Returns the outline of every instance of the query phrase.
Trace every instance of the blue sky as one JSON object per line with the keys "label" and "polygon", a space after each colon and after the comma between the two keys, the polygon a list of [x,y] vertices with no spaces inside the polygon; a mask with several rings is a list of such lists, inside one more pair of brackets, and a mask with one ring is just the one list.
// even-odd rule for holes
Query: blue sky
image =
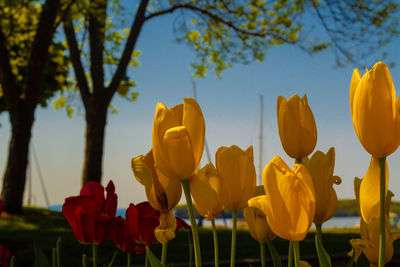
{"label": "blue sky", "polygon": [[[348,100],[350,79],[355,66],[334,69],[334,54],[329,50],[311,57],[296,47],[286,45],[269,49],[265,62],[246,65],[236,65],[223,73],[221,78],[217,78],[210,72],[205,79],[196,80],[198,101],[203,111],[206,123],[206,136],[213,159],[216,150],[221,146],[237,145],[244,149],[251,145],[255,148],[256,167],[258,167],[258,111],[259,95],[264,94],[264,128],[263,165],[266,165],[277,153],[290,165],[293,160],[287,157],[281,146],[276,121],[276,100],[279,95],[289,98],[295,93],[301,95],[306,94],[317,123],[318,135],[317,149],[325,152],[333,145],[336,150],[335,174],[342,178],[342,184],[335,187],[339,198],[353,198],[353,180],[355,176],[362,177],[369,166],[369,155],[361,146],[353,129]],[[172,17],[162,17],[146,24],[139,38],[137,49],[142,51],[140,67],[130,69],[129,73],[137,85],[135,89],[140,95],[134,104],[115,97],[112,104],[118,109],[118,114],[109,116],[106,130],[103,178],[104,185],[111,179],[114,181],[119,199],[119,207],[127,207],[130,202],[138,203],[146,199],[143,187],[134,179],[130,167],[130,158],[147,153],[151,146],[151,132],[156,103],[162,101],[169,107],[182,102],[184,97],[192,97],[191,70],[189,66],[194,58],[194,52],[184,45],[175,43],[172,31]],[[37,108],[32,139],[49,194],[51,204],[61,204],[66,197],[79,194],[83,156],[85,123],[83,115],[75,115],[70,121],[63,111],[55,111],[51,105],[48,109]],[[0,119],[0,171],[3,175],[7,158],[10,129],[7,114],[1,114]],[[400,186],[400,152],[396,152],[389,157],[390,182],[389,186],[395,194],[394,199],[400,200],[400,192],[395,192]],[[45,205],[35,165],[33,165],[33,189],[36,205]],[[400,44],[400,40],[396,40],[387,47],[390,61],[400,62],[400,55],[397,51]],[[395,86],[399,89],[400,67],[390,69]],[[204,154],[201,166],[207,162]],[[376,62],[369,62],[371,66]]]}

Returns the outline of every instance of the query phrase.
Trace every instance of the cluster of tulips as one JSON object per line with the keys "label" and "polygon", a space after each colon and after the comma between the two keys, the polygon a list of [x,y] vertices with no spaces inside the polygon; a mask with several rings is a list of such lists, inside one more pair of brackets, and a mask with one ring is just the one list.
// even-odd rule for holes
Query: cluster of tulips
{"label": "cluster of tulips", "polygon": [[[305,238],[312,224],[316,226],[315,244],[320,266],[332,266],[330,257],[322,245],[322,224],[334,216],[337,208],[337,197],[333,185],[341,184],[341,178],[334,175],[335,151],[333,147],[326,152],[314,151],[317,141],[317,127],[306,96],[301,98],[296,94],[287,99],[279,95],[277,102],[277,117],[280,139],[285,152],[294,160],[293,169],[277,155],[265,167],[262,174],[263,186],[257,186],[252,145],[245,150],[234,145],[230,147],[220,147],[215,154],[215,166],[210,162],[202,168],[198,167],[204,149],[205,123],[199,104],[193,99],[187,97],[182,104],[176,105],[169,109],[162,103],[157,103],[152,132],[152,148],[147,154],[132,158],[131,165],[134,176],[144,187],[148,201],[135,205],[131,203],[124,218],[116,217],[117,201],[114,184],[110,181],[106,188],[96,182],[88,182],[82,189],[79,196],[70,197],[66,199],[62,210],[73,230],[75,237],[80,243],[93,245],[93,266],[96,266],[96,247],[110,237],[119,249],[127,253],[129,266],[131,253],[141,254],[146,253],[146,258],[153,267],[166,265],[167,243],[175,237],[175,232],[182,227],[191,228],[193,239],[196,267],[201,266],[200,245],[194,210],[194,205],[200,215],[211,222],[213,231],[215,255],[215,266],[219,266],[217,233],[214,219],[226,208],[232,210],[231,266],[235,266],[237,215],[239,210],[243,210],[252,237],[259,242],[262,266],[265,266],[265,244],[267,244],[272,256],[274,266],[281,266],[280,258],[271,241],[277,236],[290,241],[288,252],[288,266],[310,266],[300,259],[299,242]],[[400,235],[391,234],[388,216],[392,192],[388,190],[388,167],[385,159],[400,146],[400,97],[396,101],[394,85],[387,66],[380,61],[362,76],[358,70],[354,70],[350,86],[350,107],[355,131],[362,145],[371,156],[370,165],[363,179],[355,178],[354,185],[357,209],[361,217],[360,228],[361,238],[350,240],[352,247],[350,263],[357,261],[362,252],[372,265],[381,267],[391,260],[393,253],[393,243]],[[182,194],[182,187],[185,196],[191,227],[172,213]],[[159,241],[163,245],[161,260],[157,259],[148,246]]]}
{"label": "cluster of tulips", "polygon": [[[0,266],[9,267],[9,263],[11,258],[11,252],[4,246],[0,245]],[[2,200],[0,200],[0,216],[1,216],[3,204]]]}

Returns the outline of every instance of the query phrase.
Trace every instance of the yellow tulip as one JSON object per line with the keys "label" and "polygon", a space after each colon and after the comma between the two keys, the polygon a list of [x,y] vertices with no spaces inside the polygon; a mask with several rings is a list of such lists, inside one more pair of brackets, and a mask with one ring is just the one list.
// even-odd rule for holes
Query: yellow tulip
{"label": "yellow tulip", "polygon": [[[367,224],[361,216],[360,227],[361,239],[355,239],[349,240],[354,249],[355,257],[356,262],[361,253],[364,253],[367,258],[371,264],[371,266],[378,266],[379,258],[380,227],[380,223],[379,218],[375,218],[371,220],[371,222]],[[385,203],[385,211],[386,215],[385,224],[385,235],[386,245],[385,263],[389,262],[393,255],[393,242],[399,238],[400,236],[399,234],[390,235],[391,228],[389,221],[389,209],[392,195],[394,194],[390,191],[387,192]],[[354,187],[356,198],[356,203],[359,213],[360,211],[360,198],[361,194],[362,180],[356,177],[354,181]]]}
{"label": "yellow tulip", "polygon": [[155,169],[154,164],[153,152],[151,149],[145,156],[141,155],[131,160],[131,166],[135,177],[141,184],[145,186],[146,195],[148,200],[152,207],[161,212],[168,212],[177,205],[181,197],[182,192],[182,188],[179,180],[174,179],[170,179],[160,172]]}
{"label": "yellow tulip", "polygon": [[199,214],[209,220],[216,218],[223,210],[223,206],[215,190],[211,186],[209,181],[211,178],[216,176],[216,170],[214,166],[210,163],[209,163],[192,176],[189,182],[190,190],[192,196],[194,200],[194,203]]}
{"label": "yellow tulip", "polygon": [[256,174],[253,159],[253,146],[249,146],[245,151],[234,145],[230,147],[220,147],[216,153],[216,166],[218,175],[210,178],[210,183],[217,193],[222,204],[226,207],[233,210],[239,210],[248,206],[247,201],[253,196],[256,185]]}
{"label": "yellow tulip", "polygon": [[[364,177],[361,182],[360,189],[360,195],[359,199],[361,216],[362,216],[366,223],[370,223],[374,218],[379,218],[380,214],[380,196],[379,192],[380,184],[380,171],[379,160],[372,156],[369,167]],[[387,161],[385,161],[385,187],[385,195],[387,195],[387,191],[389,179],[389,173]]]}
{"label": "yellow tulip", "polygon": [[[267,221],[266,216],[260,209],[253,207],[248,207],[243,210],[244,216],[248,225],[249,231],[252,237],[256,240],[261,243],[266,243],[270,240],[273,240],[276,236],[272,231],[269,226]],[[253,197],[265,195],[264,186],[256,186],[256,192]]]}
{"label": "yellow tulip", "polygon": [[277,102],[277,117],[279,133],[282,145],[286,153],[292,158],[299,159],[306,157],[311,154],[315,147],[317,139],[317,130],[313,114],[308,104],[306,95],[301,98],[296,94],[287,100],[283,97],[279,95]]}
{"label": "yellow tulip", "polygon": [[400,101],[398,97],[396,101],[396,94],[392,79],[388,67],[382,62],[377,62],[371,70],[366,72],[362,78],[358,69],[354,70],[350,86],[350,106],[354,128],[360,142],[368,153],[377,158],[385,157],[391,154],[397,149],[400,144],[400,117],[399,115]]}
{"label": "yellow tulip", "polygon": [[326,221],[333,217],[336,211],[337,207],[337,196],[332,184],[337,184],[337,185],[341,183],[341,178],[337,176],[333,176],[333,172],[335,163],[335,151],[332,146],[326,154],[320,151],[315,152],[310,159],[304,158],[302,162],[307,168],[311,175],[315,191],[316,206],[315,211],[314,223],[321,224]]}
{"label": "yellow tulip", "polygon": [[266,195],[253,198],[249,201],[249,206],[258,208],[267,215],[267,221],[272,231],[278,236],[285,239],[293,241],[299,241],[304,239],[313,221],[315,214],[315,195],[314,188],[311,176],[306,167],[301,164],[294,164],[294,170],[290,169],[286,163],[277,155],[271,161],[264,169],[262,177]]}
{"label": "yellow tulip", "polygon": [[152,142],[154,158],[156,167],[169,178],[182,179],[186,179],[190,178],[196,169],[201,159],[204,145],[205,124],[202,112],[197,102],[191,98],[185,98],[184,103],[175,106],[169,109],[162,103],[157,104],[154,120],[152,134]]}

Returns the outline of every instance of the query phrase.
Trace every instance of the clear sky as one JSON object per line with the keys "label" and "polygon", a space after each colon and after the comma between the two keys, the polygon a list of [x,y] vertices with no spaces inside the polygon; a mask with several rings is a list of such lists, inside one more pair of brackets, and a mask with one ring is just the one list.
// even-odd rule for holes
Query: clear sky
{"label": "clear sky", "polygon": [[[334,69],[334,54],[329,50],[311,57],[296,47],[285,45],[270,49],[264,62],[245,65],[236,65],[222,73],[222,78],[216,78],[210,72],[205,79],[196,80],[198,101],[203,111],[206,123],[206,136],[213,159],[218,147],[223,146],[237,145],[244,149],[251,145],[255,147],[255,164],[258,169],[258,131],[259,95],[264,94],[264,126],[263,165],[267,164],[277,153],[290,165],[293,161],[284,152],[280,143],[276,119],[276,100],[279,94],[287,98],[296,93],[300,95],[306,94],[317,123],[318,135],[317,149],[326,152],[333,145],[336,150],[336,164],[334,173],[342,178],[342,184],[335,187],[339,198],[354,198],[353,187],[354,176],[362,177],[368,168],[370,157],[358,141],[353,128],[349,107],[349,85],[354,65],[338,69]],[[137,49],[142,51],[140,67],[130,69],[129,73],[137,85],[135,89],[140,95],[134,104],[115,97],[112,104],[118,108],[118,115],[109,115],[106,131],[103,176],[103,185],[112,179],[116,186],[120,208],[127,207],[130,202],[136,203],[146,200],[144,189],[134,178],[130,166],[130,158],[147,153],[151,146],[151,135],[154,112],[157,102],[163,102],[169,107],[182,102],[184,97],[192,97],[191,70],[189,66],[194,58],[194,52],[184,45],[175,43],[172,30],[173,17],[162,17],[146,24],[139,38]],[[51,104],[47,109],[37,108],[32,140],[49,195],[51,204],[62,204],[66,197],[79,194],[83,156],[85,123],[83,115],[75,115],[70,121],[64,111],[55,111]],[[7,158],[10,128],[8,115],[3,113],[0,117],[0,172],[3,176]],[[396,152],[388,158],[390,174],[389,188],[395,193],[394,200],[400,200],[400,152]],[[33,164],[32,171],[34,202],[38,205],[45,205],[39,182],[37,167]],[[396,40],[387,47],[390,60],[399,63],[400,57],[398,50],[400,40]],[[400,90],[400,67],[390,69],[395,86]],[[201,165],[206,163],[205,153]],[[371,60],[369,68],[376,63]]]}

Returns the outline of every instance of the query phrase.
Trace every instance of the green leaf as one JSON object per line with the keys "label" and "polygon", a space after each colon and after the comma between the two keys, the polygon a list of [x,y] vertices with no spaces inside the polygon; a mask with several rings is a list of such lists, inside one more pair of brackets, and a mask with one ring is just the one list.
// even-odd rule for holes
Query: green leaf
{"label": "green leaf", "polygon": [[162,263],[160,261],[151,251],[147,246],[146,249],[146,253],[150,263],[152,267],[163,267]]}
{"label": "green leaf", "polygon": [[33,247],[34,249],[35,260],[34,263],[34,267],[50,267],[50,264],[48,260],[40,248],[37,247],[35,243]]}
{"label": "green leaf", "polygon": [[268,240],[267,244],[272,258],[273,264],[274,267],[280,267],[282,266],[281,261],[280,255],[279,254],[271,241]]}
{"label": "green leaf", "polygon": [[332,267],[332,266],[329,254],[328,254],[324,248],[320,239],[319,240],[317,235],[315,235],[315,241],[317,253],[318,254],[319,264],[322,267]]}
{"label": "green leaf", "polygon": [[353,254],[350,259],[348,263],[347,262],[347,267],[353,267],[355,258],[355,252],[353,248]]}
{"label": "green leaf", "polygon": [[118,250],[117,249],[114,253],[112,258],[110,262],[107,266],[108,267],[112,267],[116,258],[117,254],[118,254]]}

